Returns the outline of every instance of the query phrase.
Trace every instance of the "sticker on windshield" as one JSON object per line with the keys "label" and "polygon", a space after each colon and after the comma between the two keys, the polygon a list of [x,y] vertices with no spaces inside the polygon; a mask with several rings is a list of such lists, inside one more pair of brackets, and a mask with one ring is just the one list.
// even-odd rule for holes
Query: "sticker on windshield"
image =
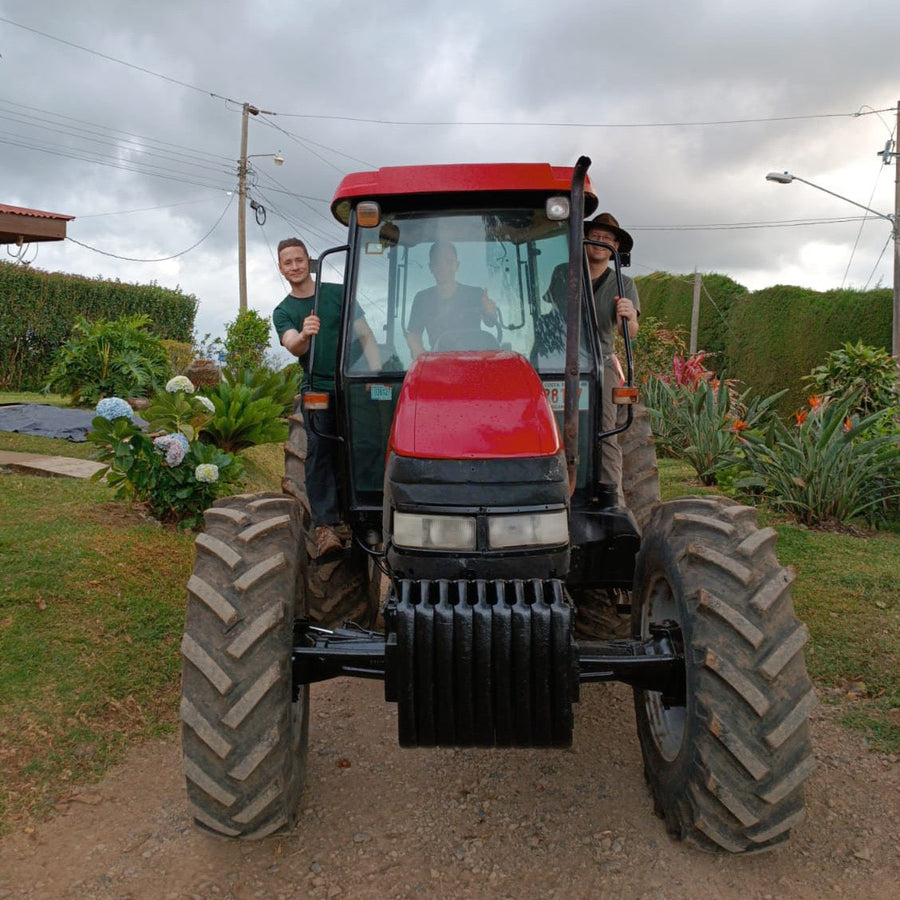
{"label": "sticker on windshield", "polygon": [[370,396],[373,401],[390,401],[392,398],[392,388],[390,385],[380,384],[372,384],[370,387]]}

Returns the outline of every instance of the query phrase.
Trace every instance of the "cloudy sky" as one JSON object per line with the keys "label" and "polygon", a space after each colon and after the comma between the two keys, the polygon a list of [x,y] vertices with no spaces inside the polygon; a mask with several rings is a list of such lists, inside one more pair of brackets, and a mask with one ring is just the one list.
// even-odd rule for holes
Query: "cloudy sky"
{"label": "cloudy sky", "polygon": [[67,241],[26,246],[22,257],[40,269],[176,287],[199,298],[197,334],[221,335],[238,310],[237,177],[243,102],[267,111],[249,119],[250,196],[267,210],[264,226],[247,210],[248,305],[267,317],[288,288],[277,273],[273,248],[282,237],[298,234],[316,253],[343,241],[328,202],[343,174],[387,165],[463,162],[543,161],[567,166],[586,153],[600,201],[636,238],[631,274],[713,272],[726,274],[753,290],[781,283],[819,288],[891,286],[893,261],[889,223],[802,183],[767,183],[766,172],[785,170],[884,214],[893,213],[895,168],[876,155],[895,134],[900,96],[900,1],[873,0],[857,6],[842,0],[705,0],[608,2],[604,0],[401,0],[378,4],[356,0],[157,0],[153,3],[100,0],[0,0],[0,202],[73,215]]}

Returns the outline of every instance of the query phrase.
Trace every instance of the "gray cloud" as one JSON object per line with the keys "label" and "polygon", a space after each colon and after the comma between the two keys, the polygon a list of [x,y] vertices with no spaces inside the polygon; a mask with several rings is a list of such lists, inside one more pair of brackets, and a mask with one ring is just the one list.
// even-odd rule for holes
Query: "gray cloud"
{"label": "gray cloud", "polygon": [[[415,163],[536,160],[569,165],[583,152],[593,157],[591,175],[602,201],[635,235],[634,273],[718,271],[755,288],[786,281],[821,288],[891,279],[891,248],[876,265],[890,229],[884,221],[856,222],[775,226],[780,222],[855,217],[855,208],[800,184],[782,187],[763,180],[771,169],[786,169],[885,213],[893,210],[893,172],[875,157],[895,126],[900,85],[892,74],[900,16],[896,0],[876,0],[857,10],[832,0],[784,2],[668,2],[523,4],[516,2],[400,2],[380,6],[359,2],[241,0],[226,7],[199,1],[129,4],[104,0],[37,0],[28,6],[0,0],[0,161],[5,178],[1,202],[73,214],[69,235],[103,254],[69,242],[41,246],[34,264],[42,268],[179,287],[199,297],[198,332],[221,333],[237,309],[236,171],[243,101],[279,115],[250,117],[251,194],[268,209],[264,228],[248,216],[249,304],[266,315],[285,292],[271,254],[281,236],[300,233],[317,251],[342,239],[327,205],[342,174],[371,167]],[[157,264],[114,258],[157,259],[176,255],[202,240],[197,248]],[[873,107],[889,111],[857,117],[842,115]],[[278,151],[287,162],[278,169],[265,155]]]}

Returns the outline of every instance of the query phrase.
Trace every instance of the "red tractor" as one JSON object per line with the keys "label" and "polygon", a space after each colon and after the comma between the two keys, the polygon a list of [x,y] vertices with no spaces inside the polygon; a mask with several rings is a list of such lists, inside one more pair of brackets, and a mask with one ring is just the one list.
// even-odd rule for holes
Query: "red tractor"
{"label": "red tractor", "polygon": [[[575,704],[583,683],[621,681],[632,686],[646,779],[669,832],[704,848],[740,852],[766,849],[783,842],[803,814],[803,785],[813,766],[806,719],[816,700],[802,657],[808,631],[795,619],[790,592],[793,575],[776,560],[774,530],[757,528],[755,510],[715,496],[660,502],[652,438],[635,396],[630,345],[625,336],[626,382],[615,394],[622,411],[616,431],[600,432],[602,361],[584,256],[583,219],[598,207],[584,157],[571,169],[540,164],[462,165],[389,168],[345,177],[334,196],[332,212],[348,229],[347,244],[327,252],[344,270],[342,332],[336,369],[336,444],[344,478],[343,510],[351,544],[329,559],[308,559],[309,514],[302,465],[306,447],[301,415],[316,429],[316,386],[298,402],[288,443],[283,493],[227,497],[207,511],[188,588],[181,711],[185,776],[193,816],[199,825],[220,835],[257,839],[293,823],[306,767],[310,683],[340,676],[382,679],[387,700],[398,704],[398,739],[403,746],[566,747],[572,740]],[[430,302],[443,324],[429,327],[426,353],[410,337],[422,316],[413,307],[434,286],[432,247],[452,245],[459,280],[477,288],[457,309]],[[624,445],[626,507],[618,506],[615,487],[598,482],[600,457],[610,440]],[[356,323],[363,316],[379,343],[380,368],[359,350]],[[487,297],[495,310],[488,327],[477,308]],[[365,626],[339,619],[362,612]]]}

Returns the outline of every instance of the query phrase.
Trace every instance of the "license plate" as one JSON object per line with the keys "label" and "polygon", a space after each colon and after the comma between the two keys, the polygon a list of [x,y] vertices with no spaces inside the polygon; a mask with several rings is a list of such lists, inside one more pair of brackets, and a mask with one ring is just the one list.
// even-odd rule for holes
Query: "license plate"
{"label": "license plate", "polygon": [[[550,403],[551,407],[554,411],[563,411],[565,399],[565,385],[564,381],[549,381],[544,383],[545,393]],[[578,411],[587,411],[589,408],[589,382],[584,380],[579,383],[578,406]]]}

